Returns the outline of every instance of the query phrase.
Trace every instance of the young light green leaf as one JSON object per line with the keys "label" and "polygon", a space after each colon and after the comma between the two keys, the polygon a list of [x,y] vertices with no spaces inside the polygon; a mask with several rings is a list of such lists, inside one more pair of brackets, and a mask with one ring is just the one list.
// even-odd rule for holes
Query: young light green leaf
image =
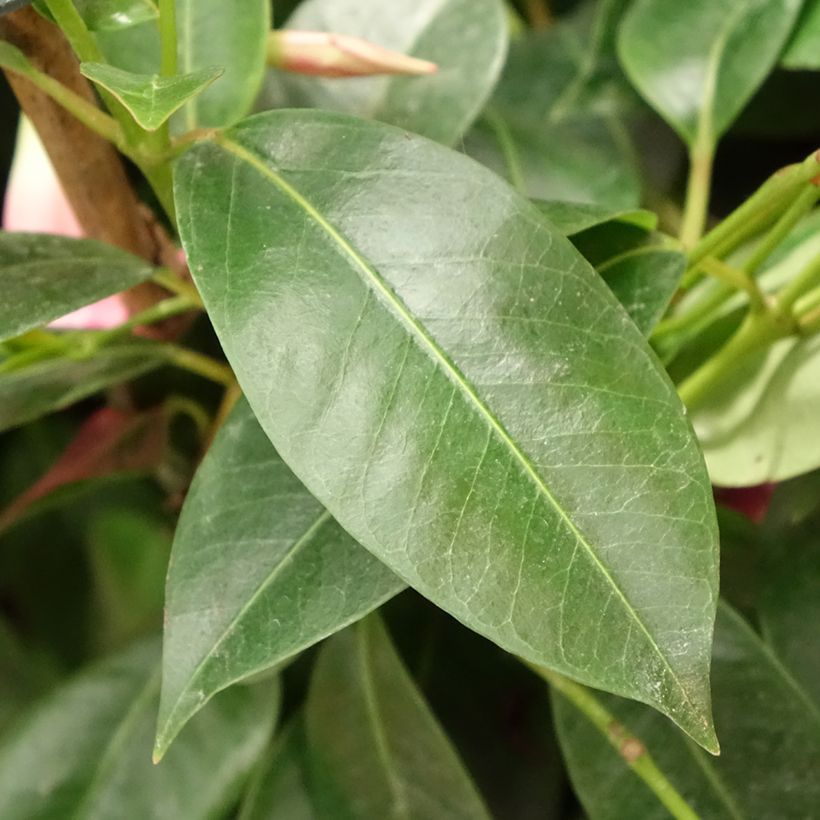
{"label": "young light green leaf", "polygon": [[0,302],[0,340],[8,339],[50,322],[79,308],[145,281],[153,275],[155,269],[145,261],[126,252],[96,241],[30,233],[0,232],[0,279],[3,284],[3,298]]}
{"label": "young light green leaf", "polygon": [[[605,696],[605,705],[641,743],[622,747],[620,755],[586,718],[558,694],[553,698],[560,740],[573,784],[591,820],[622,820],[628,818],[667,820],[670,815],[649,788],[627,766],[624,757],[640,756],[645,746],[660,769],[693,810],[690,817],[767,820],[814,816],[820,797],[820,714],[814,704],[752,630],[724,603],[718,610],[712,675],[715,719],[721,742],[721,756],[711,759],[656,714],[640,705]],[[616,738],[619,730],[617,723],[611,728]]]}
{"label": "young light green leaf", "polygon": [[190,74],[215,65],[225,67],[225,73],[210,89],[190,100],[184,110],[183,118],[186,129],[204,127],[221,127],[235,122],[249,112],[258,93],[264,76],[266,38],[271,26],[271,3],[267,0],[233,0],[229,3],[219,0],[177,0],[177,16],[179,51],[179,70]]}
{"label": "young light green leaf", "polygon": [[257,417],[283,458],[347,531],[411,585],[472,628],[511,651],[599,687],[647,701],[668,713],[699,741],[714,749],[709,712],[708,665],[717,580],[716,531],[710,485],[681,403],[645,341],[597,274],[535,208],[490,172],[463,155],[398,129],[329,112],[283,110],[252,117],[215,141],[202,143],[181,158],[175,172],[181,233],[191,267],[221,342]]}
{"label": "young light green leaf", "polygon": [[271,820],[275,818],[282,820],[316,820],[316,815],[309,792],[305,769],[307,755],[305,734],[302,717],[298,714],[283,731],[253,777],[243,801],[237,820]]}
{"label": "young light green leaf", "polygon": [[109,820],[120,818],[178,817],[193,820],[215,817],[229,806],[268,741],[275,720],[277,696],[271,685],[236,688],[221,695],[186,728],[175,748],[158,767],[151,764],[151,746],[159,689],[159,643],[151,641],[102,662],[57,689],[5,735],[0,746],[0,815],[6,820],[30,820],[47,817]]}
{"label": "young light green leaf", "polygon": [[615,210],[636,208],[640,199],[640,180],[624,119],[635,109],[635,100],[614,59],[613,30],[622,10],[622,0],[604,0],[583,5],[578,13],[542,32],[531,32],[514,40],[501,80],[483,118],[467,136],[464,147],[468,153],[509,180],[520,191],[532,197],[590,202]]}
{"label": "young light green leaf", "polygon": [[43,360],[20,369],[3,369],[11,361],[0,362],[0,431],[23,424],[39,417],[66,407],[111,385],[132,379],[168,362],[167,351],[162,345],[131,341],[109,346],[97,351],[91,358],[75,359],[62,356]]}
{"label": "young light green leaf", "polygon": [[596,204],[559,200],[536,200],[533,204],[565,235],[570,237],[592,228],[612,222],[634,226],[649,232],[656,229],[658,221],[657,215],[650,211],[636,208],[632,209],[610,208]]}
{"label": "young light green leaf", "polygon": [[686,267],[686,257],[678,251],[662,249],[649,245],[626,253],[598,266],[599,273],[644,335],[648,336],[657,323],[661,319],[677,289]]}
{"label": "young light green leaf", "polygon": [[369,613],[405,586],[394,574],[348,536],[283,463],[243,399],[224,426],[198,472],[187,497],[175,538],[167,583],[163,683],[156,751],[161,756],[184,724],[215,693],[240,680],[270,668]]}
{"label": "young light green leaf", "polygon": [[795,27],[790,40],[781,58],[781,64],[788,69],[807,70],[820,69],[820,0],[805,0],[802,12]]}
{"label": "young light green leaf", "polygon": [[351,81],[279,74],[272,75],[270,81],[287,104],[343,111],[391,123],[450,145],[465,132],[482,108],[500,73],[506,52],[507,35],[504,5],[498,0],[394,0],[388,4],[380,0],[308,0],[299,6],[288,22],[288,29],[325,31],[357,36],[388,49],[433,62],[439,67],[437,73],[422,77],[382,76]]}
{"label": "young light green leaf", "polygon": [[711,147],[729,127],[774,66],[790,34],[802,4],[800,0],[692,0],[682,3],[677,0],[635,0],[625,16],[619,34],[619,55],[624,68],[637,89],[691,147],[698,140]]}
{"label": "young light green leaf", "polygon": [[[155,23],[158,16],[158,8],[154,0],[73,0],[75,6],[88,29],[94,32],[104,32],[117,31],[148,23]],[[33,4],[38,11],[49,19],[53,19],[44,0],[36,0]]]}
{"label": "young light green leaf", "polygon": [[359,820],[381,820],[388,817],[411,817],[423,820],[490,820],[486,809],[459,758],[399,658],[380,619],[373,615],[334,637],[325,644],[316,663],[306,706],[307,753],[308,767],[317,816],[329,820],[344,817]]}
{"label": "young light green leaf", "polygon": [[214,67],[206,68],[186,74],[179,74],[172,77],[165,77],[158,75],[135,74],[110,65],[98,63],[82,63],[81,68],[83,75],[114,95],[132,115],[139,125],[150,131],[156,130],[187,102],[199,95],[218,78],[222,75],[223,69]]}

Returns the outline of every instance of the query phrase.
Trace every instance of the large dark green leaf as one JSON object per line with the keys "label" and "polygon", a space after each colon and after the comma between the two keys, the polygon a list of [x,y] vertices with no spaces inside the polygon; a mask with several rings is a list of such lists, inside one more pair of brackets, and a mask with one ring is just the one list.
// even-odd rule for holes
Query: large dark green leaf
{"label": "large dark green leaf", "polygon": [[184,111],[183,120],[186,128],[219,127],[235,122],[250,110],[263,80],[265,65],[265,46],[270,25],[271,0],[204,0],[177,0],[177,15],[179,50],[179,70],[188,74],[215,66],[224,68],[225,72],[213,86],[189,102]]}
{"label": "large dark green leaf", "polygon": [[[699,817],[760,820],[815,817],[820,798],[820,714],[815,705],[749,627],[725,604],[718,612],[713,663],[713,689],[715,720],[721,743],[721,757],[711,759],[656,714],[639,705],[608,697],[604,702],[621,722],[643,743],[661,770]],[[595,726],[558,694],[554,699],[560,738],[573,783],[588,815],[594,820],[622,820],[629,818],[667,820],[669,813]]]}
{"label": "large dark green leaf", "polygon": [[223,73],[221,68],[205,68],[186,74],[179,74],[172,77],[165,77],[155,74],[137,74],[113,66],[99,63],[83,63],[80,68],[83,74],[99,86],[109,91],[129,111],[140,126],[148,130],[156,130],[187,102],[199,95]]}
{"label": "large dark green leaf", "polygon": [[784,66],[791,69],[820,69],[820,0],[805,0],[803,10],[790,40],[782,56],[781,61]]}
{"label": "large dark green leaf", "polygon": [[277,75],[271,78],[287,104],[343,111],[388,122],[448,144],[454,143],[472,123],[490,94],[502,67],[506,51],[507,37],[503,3],[498,0],[309,0],[301,4],[288,22],[288,28],[336,32],[361,37],[382,47],[434,62],[438,65],[437,74],[424,77],[377,77],[353,80]]}
{"label": "large dark green leaf", "polygon": [[678,132],[690,146],[699,138],[711,146],[732,123],[775,64],[789,36],[802,4],[800,0],[636,0],[625,15],[619,38],[619,52],[622,63],[635,86],[647,100]]}
{"label": "large dark green leaf", "polygon": [[3,285],[3,296],[0,302],[0,340],[10,338],[52,321],[74,310],[145,281],[152,276],[155,269],[145,261],[111,246],[96,241],[30,233],[0,232],[0,279]]}
{"label": "large dark green leaf", "polygon": [[716,531],[710,490],[701,457],[679,400],[643,338],[597,274],[538,211],[490,172],[460,154],[392,127],[326,112],[286,111],[254,116],[216,141],[202,143],[181,159],[175,173],[182,240],[208,311],[256,416],[284,459],[348,532],[431,600],[506,649],[600,687],[650,702],[670,715],[702,743],[714,748],[709,715],[708,660],[716,592]]}
{"label": "large dark green leaf", "polygon": [[614,209],[634,208],[640,199],[640,181],[634,155],[624,123],[624,115],[635,107],[613,55],[612,31],[623,6],[622,0],[606,0],[586,5],[574,17],[543,32],[532,32],[513,41],[505,70],[483,120],[467,137],[465,147],[467,152],[501,174],[522,191],[533,197],[594,203]]}
{"label": "large dark green leaf", "polygon": [[21,369],[5,370],[0,364],[0,430],[8,429],[68,406],[111,385],[132,379],[167,362],[167,351],[162,345],[132,341],[104,347],[89,358],[75,359],[62,356],[44,360]]}
{"label": "large dark green leaf", "polygon": [[650,211],[636,208],[630,209],[612,208],[588,203],[559,200],[537,200],[534,204],[565,236],[572,236],[611,222],[633,226],[650,232],[657,227],[658,217]]}
{"label": "large dark green leaf", "polygon": [[176,534],[167,584],[163,687],[156,752],[162,753],[183,725],[214,693],[235,682],[273,666],[370,612],[404,587],[400,579],[347,535],[290,471],[273,448],[244,400],[228,420],[194,479]]}
{"label": "large dark green leaf", "polygon": [[55,691],[4,737],[0,750],[0,815],[6,820],[35,820],[74,818],[106,820],[144,818],[210,818],[225,810],[234,798],[268,740],[275,718],[276,693],[271,684],[236,688],[220,696],[188,726],[172,752],[157,767],[151,763],[151,747],[159,688],[157,641],[137,647],[100,664]]}
{"label": "large dark green leaf", "polygon": [[400,660],[379,618],[373,616],[328,640],[317,661],[306,708],[309,771],[318,816],[332,820],[381,820],[388,817],[412,817],[421,820],[489,820],[482,800],[448,740]]}

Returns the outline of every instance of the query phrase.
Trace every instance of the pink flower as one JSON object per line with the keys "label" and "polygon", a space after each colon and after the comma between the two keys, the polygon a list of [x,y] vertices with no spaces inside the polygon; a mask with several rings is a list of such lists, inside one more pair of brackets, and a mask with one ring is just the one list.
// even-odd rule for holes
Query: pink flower
{"label": "pink flower", "polygon": [[[15,156],[10,175],[3,210],[3,229],[10,231],[27,231],[81,237],[83,232],[60,185],[50,161],[34,129],[28,120],[23,118],[19,129]],[[64,329],[105,329],[117,326],[128,318],[128,311],[122,299],[115,295],[80,309],[53,322],[52,327]]]}
{"label": "pink flower", "polygon": [[270,32],[268,44],[268,63],[274,67],[287,71],[325,77],[347,77],[389,74],[422,75],[437,72],[436,64],[383,48],[360,38],[336,33],[284,30]]}

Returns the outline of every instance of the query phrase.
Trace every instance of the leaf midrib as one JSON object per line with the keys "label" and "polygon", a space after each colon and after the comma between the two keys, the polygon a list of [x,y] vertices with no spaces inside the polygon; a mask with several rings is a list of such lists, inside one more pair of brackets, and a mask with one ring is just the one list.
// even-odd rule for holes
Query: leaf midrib
{"label": "leaf midrib", "polygon": [[360,272],[382,296],[385,304],[411,332],[461,391],[485,419],[517,461],[584,550],[645,637],[676,685],[685,702],[708,730],[708,720],[693,703],[687,690],[627,597],[578,528],[541,478],[532,463],[454,364],[379,275],[358,253],[342,234],[295,188],[267,165],[263,159],[225,135],[219,134],[212,138],[223,150],[246,163],[306,213]]}

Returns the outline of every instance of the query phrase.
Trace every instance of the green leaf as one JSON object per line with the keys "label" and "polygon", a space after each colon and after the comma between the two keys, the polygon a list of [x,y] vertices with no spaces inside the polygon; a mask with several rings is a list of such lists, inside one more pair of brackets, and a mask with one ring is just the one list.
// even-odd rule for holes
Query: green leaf
{"label": "green leaf", "polygon": [[[820,712],[750,628],[725,604],[718,611],[712,674],[715,721],[721,741],[721,756],[711,759],[656,714],[636,704],[608,697],[603,701],[625,727],[640,739],[664,774],[700,818],[753,818],[761,820],[815,816],[820,794]],[[622,820],[628,818],[667,820],[669,814],[603,735],[584,716],[557,694],[553,699],[560,740],[573,784],[591,820]],[[640,753],[640,748],[622,749],[626,755]]]}
{"label": "green leaf", "polygon": [[[74,359],[62,356],[41,361],[21,369],[5,369],[0,365],[0,431],[14,427],[68,406],[109,386],[132,379],[167,362],[167,352],[162,345],[130,341],[109,345],[98,351],[90,358]],[[8,359],[1,364],[7,364],[12,360]]]}
{"label": "green leaf", "polygon": [[648,335],[663,316],[679,284],[687,265],[685,255],[677,251],[660,249],[652,246],[646,246],[627,253],[599,266],[598,271],[644,335]]}
{"label": "green leaf", "polygon": [[[73,0],[75,6],[89,30],[96,32],[106,32],[123,30],[149,22],[156,26],[155,22],[158,17],[158,9],[155,0]],[[38,11],[49,19],[53,19],[44,0],[36,0],[33,4]]]}
{"label": "green leaf", "polygon": [[446,144],[453,144],[470,126],[489,96],[502,68],[507,48],[507,35],[504,6],[499,0],[396,0],[386,3],[381,0],[308,0],[299,6],[288,22],[287,28],[334,32],[361,37],[382,47],[437,63],[438,73],[422,77],[381,76],[354,80],[324,79],[277,74],[271,78],[288,104],[342,111],[394,124]]}
{"label": "green leaf", "polygon": [[587,203],[558,200],[536,200],[533,204],[565,235],[570,237],[592,228],[612,222],[634,226],[647,231],[654,231],[659,220],[653,212],[639,208],[629,209],[613,208]]}
{"label": "green leaf", "polygon": [[273,748],[252,780],[244,799],[237,820],[270,820],[275,817],[284,820],[315,820],[316,816],[310,796],[305,772],[306,744],[303,722],[300,714],[280,734]]}
{"label": "green leaf", "polygon": [[272,667],[367,614],[400,590],[404,583],[346,534],[282,462],[244,400],[228,420],[199,470],[189,492],[175,538],[167,583],[163,686],[156,751],[161,755],[182,727],[213,694],[235,682]]}
{"label": "green leaf", "polygon": [[330,639],[324,646],[315,666],[306,708],[308,763],[318,817],[333,819],[381,820],[388,817],[413,817],[419,820],[490,819],[483,802],[451,745],[398,656],[380,619],[374,615]]}
{"label": "green leaf", "polygon": [[781,63],[785,68],[802,70],[809,69],[820,69],[820,0],[805,0],[803,10],[786,48],[781,58]]}
{"label": "green leaf", "polygon": [[223,69],[213,67],[165,78],[156,74],[135,74],[110,65],[98,63],[81,63],[82,74],[114,95],[132,115],[139,125],[149,131],[156,130],[187,102],[198,96],[223,73]]}
{"label": "green leaf", "polygon": [[676,0],[635,0],[625,16],[619,34],[619,54],[624,68],[637,89],[691,147],[699,137],[712,146],[729,127],[774,66],[789,36],[801,7],[799,0],[690,0],[684,4]]}
{"label": "green leaf", "polygon": [[144,260],[111,246],[95,241],[32,233],[0,232],[0,278],[3,283],[3,298],[0,302],[0,340],[11,338],[48,323],[79,308],[145,281],[153,275],[155,269]]}
{"label": "green leaf", "polygon": [[517,189],[531,197],[595,203],[613,210],[634,209],[639,203],[641,186],[633,149],[624,123],[635,107],[634,100],[613,56],[612,30],[624,4],[619,0],[605,0],[583,6],[578,14],[541,32],[531,32],[513,41],[502,78],[482,121],[467,135],[465,151],[509,180]]}
{"label": "green leaf", "polygon": [[151,763],[151,745],[159,689],[158,642],[149,642],[101,663],[54,691],[8,734],[0,745],[0,815],[6,820],[25,820],[37,818],[184,818],[188,820],[216,817],[230,805],[269,738],[275,718],[276,697],[270,686],[238,687],[222,695],[185,730],[176,747],[158,767]]}
{"label": "green leaf", "polygon": [[702,743],[712,747],[707,673],[716,585],[716,532],[710,485],[681,403],[645,341],[597,274],[536,209],[490,172],[458,153],[398,129],[327,112],[283,111],[254,116],[215,141],[196,145],[176,166],[176,192],[181,232],[191,268],[219,337],[258,420],[286,462],[347,531],[411,585],[467,625],[509,650],[600,687],[650,702],[669,714]]}
{"label": "green leaf", "polygon": [[271,26],[271,4],[269,0],[233,0],[229,3],[219,0],[177,0],[177,17],[180,71],[191,74],[215,65],[224,67],[225,73],[210,89],[190,101],[184,110],[184,124],[187,129],[203,127],[222,127],[238,120],[250,111],[264,77],[267,36]]}

